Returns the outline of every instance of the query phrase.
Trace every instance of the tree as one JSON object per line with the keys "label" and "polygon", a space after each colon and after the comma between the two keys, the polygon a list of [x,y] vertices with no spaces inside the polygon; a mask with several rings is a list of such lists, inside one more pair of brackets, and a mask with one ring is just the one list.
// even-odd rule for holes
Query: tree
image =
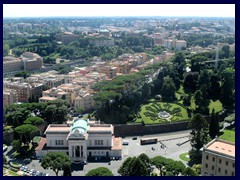
{"label": "tree", "polygon": [[192,93],[196,91],[197,87],[198,80],[199,76],[199,73],[195,72],[190,72],[186,74],[184,78],[183,85],[184,91],[188,93],[188,92],[192,92]]}
{"label": "tree", "polygon": [[113,173],[108,168],[102,167],[98,167],[100,168],[93,169],[88,172],[85,176],[113,176]]}
{"label": "tree", "polygon": [[48,169],[49,168],[53,170],[56,174],[57,177],[59,172],[59,171],[63,170],[65,166],[66,169],[66,166],[70,166],[71,162],[70,161],[69,156],[65,155],[67,154],[63,152],[48,152],[47,155],[45,155],[41,164],[41,165],[44,169]]}
{"label": "tree", "polygon": [[210,121],[209,128],[209,134],[211,138],[215,138],[219,133],[219,123],[217,114],[215,114],[215,109],[213,108]]}
{"label": "tree", "polygon": [[190,167],[189,167],[185,168],[185,169],[182,174],[182,175],[187,176],[197,176],[197,175],[196,171],[192,168]]}
{"label": "tree", "polygon": [[23,141],[22,137],[26,138],[25,139],[24,143],[25,142],[27,145],[30,141],[30,134],[33,133],[37,132],[38,129],[36,129],[38,128],[30,124],[24,124],[22,125],[21,125],[17,127],[14,129],[16,133],[17,131],[18,135],[19,133],[21,137],[20,136],[21,141]]}
{"label": "tree", "polygon": [[203,146],[205,144],[208,142],[208,123],[205,118],[203,118],[201,114],[198,113],[194,115],[193,116],[188,125],[188,127],[192,129],[191,134],[190,132],[191,136],[192,134],[191,141],[192,150],[189,151],[190,160],[196,164],[197,164],[201,162],[201,154],[200,150]]}
{"label": "tree", "polygon": [[63,171],[63,176],[72,176],[71,172],[71,168],[70,164],[66,164],[68,165],[64,166],[63,170],[64,172]]}
{"label": "tree", "polygon": [[19,140],[13,140],[11,144],[13,148],[13,150],[18,151],[21,149],[22,142]]}
{"label": "tree", "polygon": [[149,84],[145,83],[142,88],[142,94],[145,99],[147,99],[151,94],[151,88]]}
{"label": "tree", "polygon": [[223,105],[227,108],[232,107],[234,104],[234,89],[235,81],[234,83],[235,74],[235,70],[231,68],[227,68],[223,73],[223,84],[221,88],[222,90],[222,96],[221,101]]}
{"label": "tree", "polygon": [[147,168],[148,174],[152,173],[151,172],[151,166],[149,157],[144,153],[140,154],[138,157],[144,164]]}
{"label": "tree", "polygon": [[201,105],[203,100],[202,95],[202,94],[201,90],[197,90],[194,94],[195,105],[196,104],[199,108]]}
{"label": "tree", "polygon": [[119,169],[118,168],[118,173],[122,175],[123,176],[144,176],[151,175],[148,172],[147,168],[143,162],[142,162],[140,158],[132,157],[128,157],[123,163]]}
{"label": "tree", "polygon": [[42,124],[44,121],[41,117],[31,117],[27,118],[24,122],[26,124],[30,124],[35,126],[38,125]]}
{"label": "tree", "polygon": [[222,47],[222,51],[224,52],[223,57],[224,58],[229,58],[230,52],[230,50],[229,45],[226,45]]}
{"label": "tree", "polygon": [[160,176],[163,176],[164,168],[164,167],[167,163],[167,159],[165,157],[159,156],[157,156],[151,159],[152,164],[156,166],[159,170],[160,172]]}
{"label": "tree", "polygon": [[168,75],[167,77],[164,77],[162,88],[162,97],[163,101],[170,101],[170,102],[176,99],[175,94],[176,88],[174,83],[172,79],[172,77],[171,79]]}
{"label": "tree", "polygon": [[175,176],[177,176],[184,171],[185,167],[185,165],[181,162],[183,161],[180,161],[168,160],[168,162],[165,167],[168,172],[172,172]]}
{"label": "tree", "polygon": [[132,157],[127,157],[129,158],[125,159],[123,163],[118,170],[119,171],[117,172],[123,176],[129,176],[130,172],[129,171],[130,164],[132,161]]}

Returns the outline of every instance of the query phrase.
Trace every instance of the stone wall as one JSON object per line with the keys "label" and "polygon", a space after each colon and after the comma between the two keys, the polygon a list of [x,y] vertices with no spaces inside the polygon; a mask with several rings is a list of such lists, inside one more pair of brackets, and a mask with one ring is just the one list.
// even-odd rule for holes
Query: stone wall
{"label": "stone wall", "polygon": [[185,121],[183,122],[172,123],[166,124],[146,125],[138,124],[128,125],[130,124],[118,125],[114,125],[114,135],[122,137],[123,136],[139,136],[143,135],[154,134],[170,132],[178,131],[183,130],[187,130],[188,122],[189,121]]}

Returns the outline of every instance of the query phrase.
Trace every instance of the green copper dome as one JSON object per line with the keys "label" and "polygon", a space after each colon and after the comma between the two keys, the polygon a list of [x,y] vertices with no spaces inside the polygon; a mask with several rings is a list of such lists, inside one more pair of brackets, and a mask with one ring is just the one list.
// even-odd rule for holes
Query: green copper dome
{"label": "green copper dome", "polygon": [[73,133],[76,131],[74,130],[78,130],[80,134],[84,134],[89,128],[87,120],[81,119],[78,119],[74,120],[74,121],[71,127],[71,132]]}

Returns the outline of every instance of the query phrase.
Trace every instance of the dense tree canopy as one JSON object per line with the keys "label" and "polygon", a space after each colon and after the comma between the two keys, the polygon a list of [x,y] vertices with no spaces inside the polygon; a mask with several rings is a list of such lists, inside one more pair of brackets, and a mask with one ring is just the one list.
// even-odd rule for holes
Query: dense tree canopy
{"label": "dense tree canopy", "polygon": [[45,155],[42,161],[41,165],[44,169],[48,169],[48,168],[53,170],[56,174],[57,177],[59,172],[60,171],[64,169],[64,167],[71,165],[69,164],[71,163],[68,155],[65,154],[67,153],[61,152],[48,152],[47,155]]}
{"label": "dense tree canopy", "polygon": [[93,169],[88,172],[85,176],[113,176],[113,173],[108,168],[102,167],[98,167],[100,168]]}

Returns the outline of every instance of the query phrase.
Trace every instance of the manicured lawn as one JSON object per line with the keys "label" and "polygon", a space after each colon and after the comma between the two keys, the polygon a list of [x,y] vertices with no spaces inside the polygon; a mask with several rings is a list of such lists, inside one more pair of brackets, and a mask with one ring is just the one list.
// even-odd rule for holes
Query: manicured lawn
{"label": "manicured lawn", "polygon": [[[142,105],[141,109],[139,113],[141,117],[142,118],[136,118],[138,119],[134,122],[141,123],[143,120],[145,124],[153,124],[166,123],[180,121],[187,120],[189,119],[188,114],[186,109],[176,104],[172,103],[158,102],[154,102],[156,103],[151,103],[143,105]],[[172,116],[172,117],[168,119],[171,121],[166,120],[159,117],[156,115],[161,111],[165,111],[169,112]],[[156,116],[155,119],[151,119],[151,116],[147,116],[146,113],[150,113]],[[174,109],[179,109],[179,112],[177,113],[172,113]],[[169,104],[169,107],[166,106],[166,104]],[[149,107],[152,109],[145,109]]]}
{"label": "manicured lawn", "polygon": [[225,133],[223,134],[218,138],[228,141],[233,142],[235,142],[235,131],[227,130],[222,131]]}
{"label": "manicured lawn", "polygon": [[210,100],[209,111],[210,115],[212,112],[213,107],[215,109],[215,113],[218,112],[222,111],[223,109],[222,104],[219,100],[215,101]]}
{"label": "manicured lawn", "polygon": [[[223,109],[222,104],[219,100],[215,101],[210,100],[209,109],[209,114],[213,113],[212,112],[213,107],[215,109],[215,113],[218,112],[222,111]],[[190,104],[189,108],[195,110],[196,109],[196,105],[193,96],[191,100],[191,106]]]}
{"label": "manicured lawn", "polygon": [[186,157],[189,155],[187,151],[186,153],[181,154],[180,153],[179,158],[184,161],[189,161],[190,160],[189,157]]}

